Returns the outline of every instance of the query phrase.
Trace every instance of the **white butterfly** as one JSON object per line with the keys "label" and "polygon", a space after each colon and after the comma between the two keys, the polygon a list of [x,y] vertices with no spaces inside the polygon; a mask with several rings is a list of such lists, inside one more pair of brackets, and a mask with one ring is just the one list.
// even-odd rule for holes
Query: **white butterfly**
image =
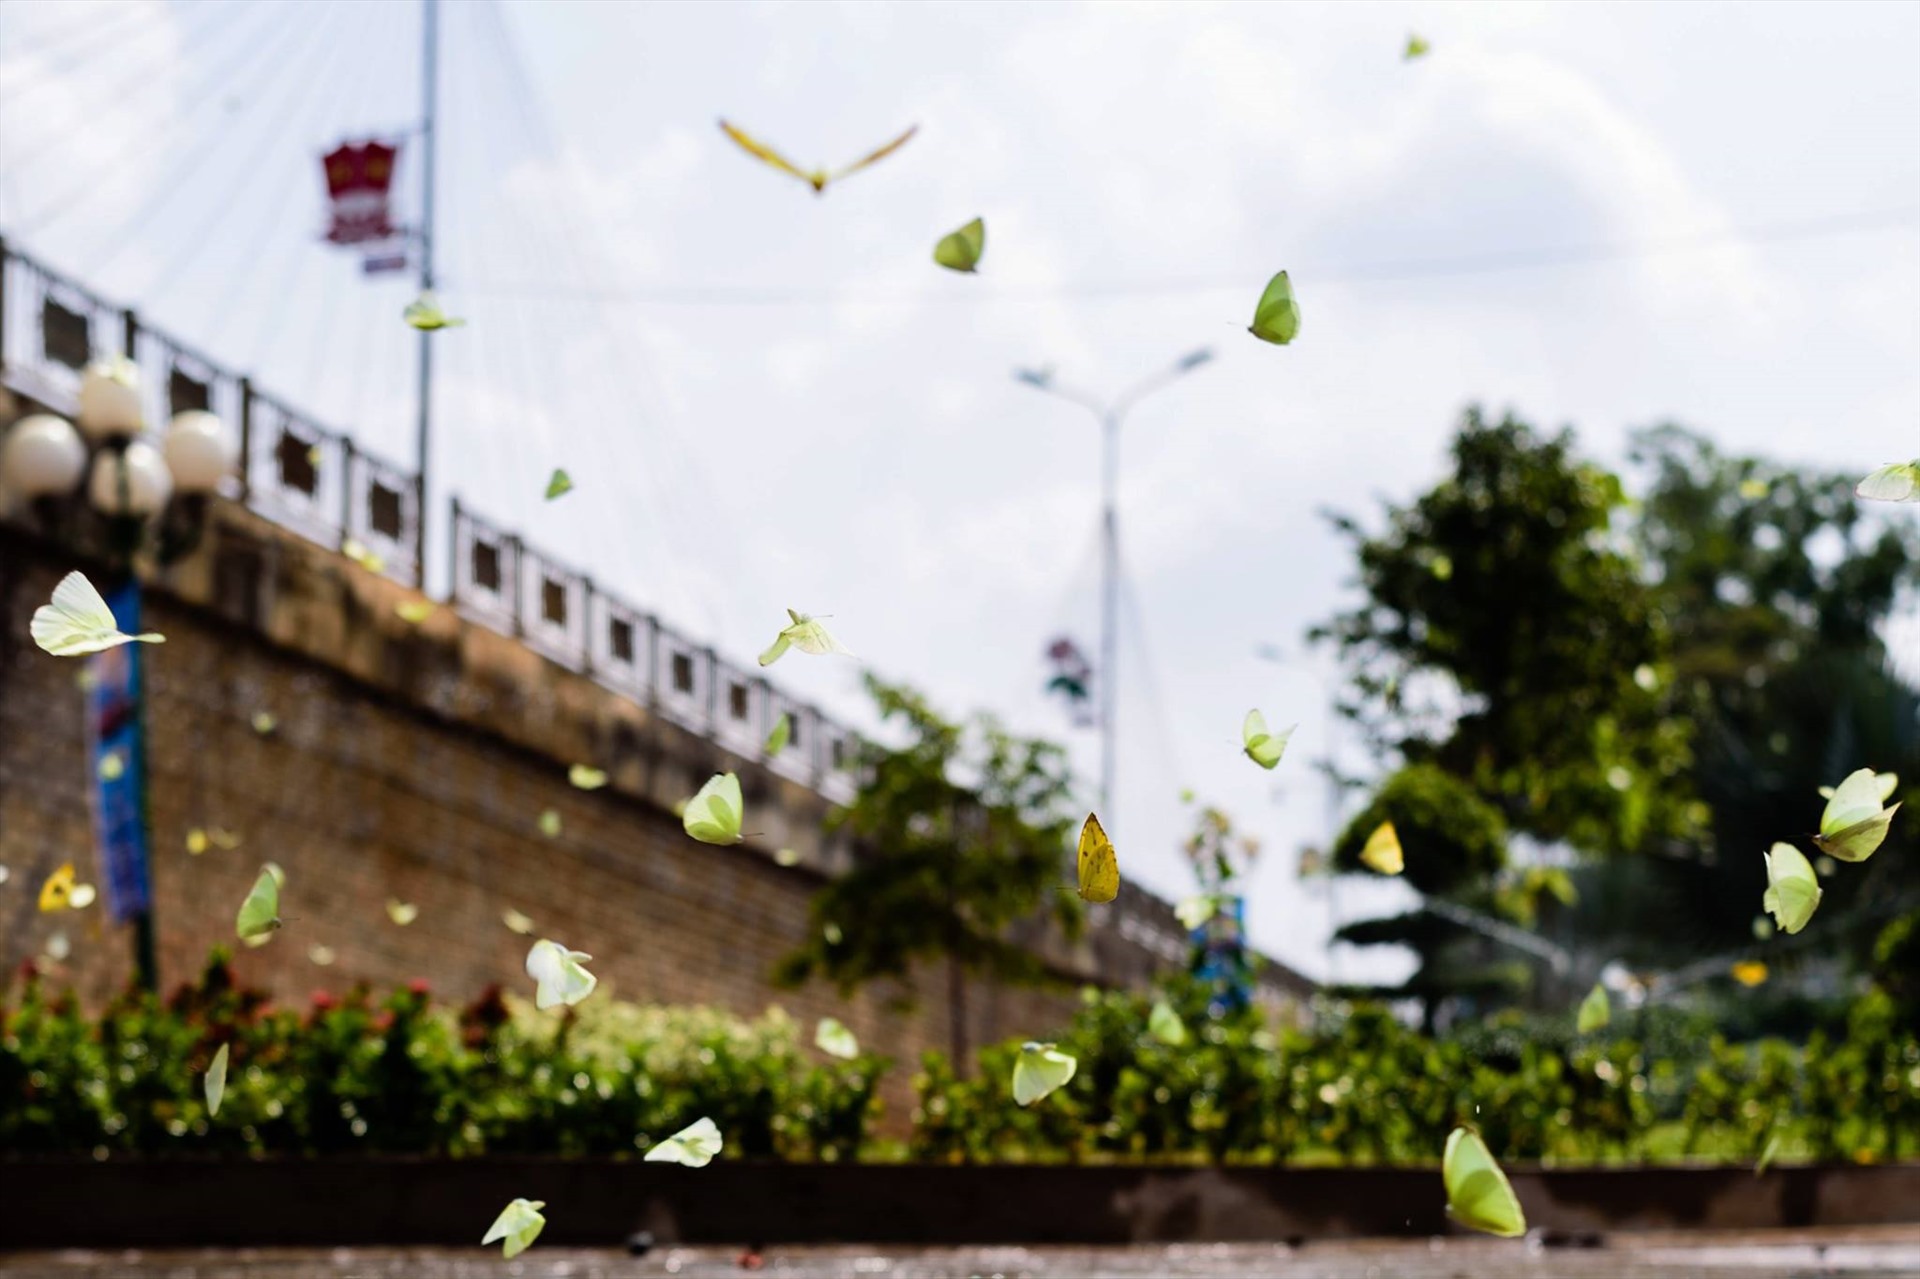
{"label": "white butterfly", "polygon": [[589,954],[571,951],[558,943],[543,939],[534,944],[527,957],[526,972],[537,982],[536,1007],[544,1010],[559,1004],[574,1005],[587,997],[597,985],[597,978],[581,965],[592,958]]}
{"label": "white butterfly", "polygon": [[696,1168],[705,1166],[723,1149],[723,1137],[711,1118],[702,1118],[693,1124],[650,1148],[644,1157],[645,1162],[673,1162]]}
{"label": "white butterfly", "polygon": [[121,631],[106,601],[81,572],[70,572],[56,587],[50,603],[36,610],[30,622],[30,635],[42,649],[56,656],[78,656],[102,651],[131,642],[162,643],[165,637],[157,633],[129,635]]}

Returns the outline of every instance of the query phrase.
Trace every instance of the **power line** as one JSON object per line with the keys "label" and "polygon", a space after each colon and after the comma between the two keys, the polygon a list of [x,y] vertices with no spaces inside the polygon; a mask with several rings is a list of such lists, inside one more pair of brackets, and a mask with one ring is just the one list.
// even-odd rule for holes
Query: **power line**
{"label": "power line", "polygon": [[[17,180],[21,172],[48,154],[65,154],[72,149],[72,130],[51,128],[36,145],[8,155],[8,172]],[[153,60],[154,65],[123,68],[112,74],[115,84],[150,75],[168,63],[177,52],[173,43],[164,42],[158,46],[159,58]],[[242,50],[258,43],[258,38],[241,15],[237,15],[223,27],[233,50]],[[212,52],[211,48],[196,44],[202,35],[219,27],[218,23],[208,20],[205,33],[199,28],[179,27],[179,45],[196,48],[196,56],[205,60]],[[21,111],[20,99],[39,85],[52,85],[66,82],[65,70],[58,74],[29,82],[7,98],[9,108],[16,113]],[[220,13],[210,6],[200,11],[204,16]],[[247,16],[267,11],[260,8],[247,8]],[[84,59],[75,65],[92,66]]]}
{"label": "power line", "polygon": [[[58,39],[37,48],[8,49],[8,71],[26,65],[36,71],[8,97],[17,110],[22,97],[59,83],[81,68],[106,67],[119,56],[151,47],[160,57],[142,60],[113,73],[121,84],[151,72],[148,61],[158,64],[170,61],[175,53],[174,42],[163,37],[179,34],[179,44],[192,48],[191,38],[215,28],[226,15],[210,3],[192,11],[203,23],[191,27],[186,23],[157,25],[123,39],[120,29],[143,12],[132,4],[116,11],[115,16],[97,21],[90,16],[76,24],[81,38],[70,48],[54,49]],[[82,9],[90,14],[91,5]]]}
{"label": "power line", "polygon": [[[978,304],[1070,298],[1097,300],[1160,297],[1221,291],[1248,291],[1250,277],[1245,274],[1168,280],[1001,288],[990,290],[875,289],[706,285],[668,285],[606,288],[532,281],[472,282],[472,293],[543,297],[561,300],[671,306],[890,305],[933,303]],[[1386,283],[1624,260],[1743,244],[1776,243],[1920,225],[1920,207],[1909,206],[1625,243],[1577,245],[1337,267],[1325,274],[1303,269],[1292,273],[1316,285]]]}
{"label": "power line", "polygon": [[104,41],[117,39],[119,29],[142,13],[142,8],[127,4],[105,17],[100,17],[95,6],[68,6],[81,15],[75,20],[43,31],[37,43],[30,40],[16,43],[18,37],[6,36],[0,42],[11,60],[51,61],[64,70],[74,62],[72,46],[98,51]]}
{"label": "power line", "polygon": [[[238,205],[240,193],[255,185],[257,167],[276,144],[284,144],[290,135],[289,126],[296,116],[303,118],[315,101],[324,102],[330,74],[342,50],[354,44],[351,40],[329,41],[331,22],[314,33],[301,50],[319,53],[312,78],[292,75],[292,64],[275,80],[290,89],[274,116],[264,118],[254,146],[239,163],[238,181],[227,183],[224,192],[185,243],[186,251],[165,266],[159,277],[140,291],[145,296],[154,296],[213,241],[212,233]],[[103,239],[108,252],[81,270],[84,275],[99,275],[131,242],[131,231],[150,222],[171,196],[189,188],[184,179],[212,154],[225,151],[215,130],[203,135],[217,144],[203,146],[174,167],[169,181],[161,185],[134,213]]]}
{"label": "power line", "polygon": [[[33,215],[20,219],[20,233],[33,234],[67,212],[77,201],[110,187],[128,171],[124,163],[133,153],[154,147],[156,138],[131,134],[105,160],[38,208]],[[225,63],[202,82],[199,93],[172,115],[174,124],[184,121],[207,104],[226,87],[231,74],[261,52],[256,43],[246,40],[233,51],[242,55]],[[274,71],[273,57],[260,57],[253,69]],[[302,34],[302,29],[293,23],[281,28],[282,36]],[[218,130],[209,130],[203,137],[218,141]],[[277,55],[289,41],[281,40],[272,51]],[[163,129],[161,137],[172,131],[171,127]],[[254,81],[249,81],[247,89],[252,90]]]}

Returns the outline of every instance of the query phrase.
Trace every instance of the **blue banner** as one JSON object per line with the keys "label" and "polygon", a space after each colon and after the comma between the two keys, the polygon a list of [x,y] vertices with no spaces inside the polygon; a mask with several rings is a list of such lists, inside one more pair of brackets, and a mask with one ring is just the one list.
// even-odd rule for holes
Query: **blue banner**
{"label": "blue banner", "polygon": [[[132,642],[108,650],[89,658],[86,724],[94,823],[108,910],[115,923],[124,923],[150,910],[151,898],[145,815],[145,779],[142,724],[141,651],[145,645]],[[140,595],[137,581],[131,581],[105,595],[121,631],[140,634]]]}
{"label": "blue banner", "polygon": [[1245,899],[1236,893],[1218,896],[1216,912],[1191,935],[1194,951],[1191,971],[1213,990],[1209,1013],[1216,1017],[1248,1007],[1251,990],[1251,965],[1245,942]]}

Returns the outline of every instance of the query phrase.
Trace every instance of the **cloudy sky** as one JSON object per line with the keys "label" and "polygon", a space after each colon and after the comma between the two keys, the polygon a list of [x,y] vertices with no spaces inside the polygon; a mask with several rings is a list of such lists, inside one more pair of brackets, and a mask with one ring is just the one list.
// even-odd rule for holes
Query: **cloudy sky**
{"label": "cloudy sky", "polygon": [[[1349,565],[1320,510],[1369,513],[1434,481],[1457,413],[1472,402],[1575,428],[1591,453],[1616,462],[1630,428],[1675,419],[1738,449],[1857,468],[1915,453],[1920,413],[1920,4],[652,4],[453,0],[444,5],[440,247],[446,302],[473,324],[444,336],[434,481],[739,659],[759,651],[787,605],[822,613],[874,670],[922,685],[950,710],[993,709],[1022,729],[1069,737],[1089,779],[1098,745],[1041,698],[1043,644],[1060,632],[1095,640],[1098,453],[1092,415],[1012,381],[1012,368],[1035,363],[1104,398],[1205,345],[1219,358],[1141,404],[1125,424],[1121,491],[1128,606],[1123,617],[1120,796],[1106,817],[1131,875],[1170,896],[1184,891],[1182,786],[1226,807],[1267,845],[1251,908],[1257,940],[1310,973],[1360,971],[1325,947],[1331,902],[1292,876],[1296,849],[1328,835],[1327,798],[1306,765],[1330,749],[1329,669],[1300,636],[1344,601]],[[0,14],[0,231],[398,461],[411,462],[409,290],[319,246],[319,153],[344,137],[406,135],[418,122],[418,17],[413,6],[19,0]],[[844,161],[916,122],[908,147],[822,198],[745,158],[714,127],[724,114],[805,163]],[[1288,268],[1306,317],[1297,343],[1273,349],[1243,332],[1262,283]],[[1290,758],[1270,777],[1238,756],[1237,723],[1251,704],[1300,727]],[[860,710],[853,664],[788,659],[781,678],[851,716]],[[990,228],[979,278],[940,273],[927,259],[936,236],[978,214]],[[1345,918],[1394,903],[1394,887],[1342,886]],[[580,490],[549,508],[539,492],[553,464],[571,468]],[[1399,56],[1410,30],[1433,43],[1421,62]]]}

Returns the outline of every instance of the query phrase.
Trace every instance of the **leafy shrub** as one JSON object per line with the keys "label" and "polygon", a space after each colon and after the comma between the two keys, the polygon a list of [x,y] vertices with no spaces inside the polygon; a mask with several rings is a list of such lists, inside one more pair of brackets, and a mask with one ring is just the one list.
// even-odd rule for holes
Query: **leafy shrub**
{"label": "leafy shrub", "polygon": [[[1920,1041],[1898,1029],[1892,1004],[1876,993],[1857,1001],[1844,1038],[1816,1035],[1803,1050],[1775,1039],[1737,1045],[1697,1032],[1684,1057],[1652,1060],[1641,1043],[1627,1036],[1575,1036],[1569,1026],[1540,1027],[1511,1014],[1494,1018],[1459,1037],[1433,1039],[1408,1029],[1379,1007],[1324,1004],[1307,1028],[1270,1027],[1256,1011],[1207,1022],[1203,992],[1186,985],[1169,992],[1193,1036],[1183,1048],[1161,1046],[1147,1032],[1151,998],[1126,993],[1092,994],[1057,1043],[1080,1062],[1072,1082],[1026,1110],[1013,1103],[1008,1086],[1017,1043],[983,1049],[976,1078],[961,1080],[940,1054],[928,1054],[918,1075],[912,1156],[943,1162],[1165,1160],[1330,1163],[1432,1162],[1456,1123],[1473,1123],[1499,1157],[1562,1164],[1754,1159],[1777,1135],[1780,1157],[1870,1161],[1920,1155]],[[1677,1043],[1676,1016],[1649,1018],[1664,1040]]]}
{"label": "leafy shrub", "polygon": [[[331,1154],[353,1152],[444,1154],[636,1154],[703,1115],[722,1127],[730,1155],[804,1160],[852,1158],[879,1108],[874,1091],[887,1062],[874,1057],[822,1064],[803,1054],[798,1026],[777,1009],[751,1022],[705,1008],[653,1008],[597,998],[557,1016],[491,990],[460,1012],[434,1007],[424,984],[376,998],[360,987],[339,998],[318,994],[306,1014],[270,1008],[260,993],[235,989],[225,954],[215,951],[201,980],[165,1002],[133,992],[89,1019],[69,994],[50,994],[30,969],[11,1007],[0,1008],[0,1150],[18,1152]],[[217,1121],[206,1114],[203,1073],[222,1043],[231,1045],[228,1085]]]}
{"label": "leafy shrub", "polygon": [[[943,1054],[928,1054],[918,1075],[909,1157],[944,1162],[1432,1163],[1455,1123],[1474,1123],[1499,1157],[1564,1164],[1753,1159],[1777,1137],[1779,1158],[1871,1161],[1920,1157],[1920,1047],[1896,1002],[1877,990],[1855,1001],[1841,1030],[1815,1032],[1803,1048],[1776,1039],[1729,1043],[1703,1015],[1650,1007],[1615,1022],[1632,1034],[1575,1036],[1568,1016],[1546,1019],[1503,1013],[1443,1039],[1419,1035],[1378,1006],[1319,1002],[1306,1026],[1272,1024],[1257,1008],[1209,1018],[1207,987],[1183,976],[1155,995],[1089,991],[1056,1042],[1079,1061],[1071,1083],[1027,1109],[1011,1101],[1014,1042],[983,1048],[971,1078],[961,1079]],[[463,1010],[435,1007],[424,987],[317,997],[305,1012],[272,1008],[259,993],[235,988],[225,957],[216,952],[201,980],[165,1002],[129,994],[94,1018],[29,974],[0,1013],[0,1151],[11,1153],[346,1153],[632,1155],[705,1114],[723,1129],[729,1157],[840,1161],[886,1154],[869,1136],[884,1059],[824,1062],[802,1046],[801,1028],[777,1009],[750,1021],[712,1009],[646,1007],[596,997],[562,1014],[540,1013],[494,988]],[[202,1075],[220,1043],[231,1044],[228,1090],[217,1122],[205,1113]],[[1147,1032],[1153,998],[1167,998],[1188,1029],[1185,1045],[1164,1045]]]}

